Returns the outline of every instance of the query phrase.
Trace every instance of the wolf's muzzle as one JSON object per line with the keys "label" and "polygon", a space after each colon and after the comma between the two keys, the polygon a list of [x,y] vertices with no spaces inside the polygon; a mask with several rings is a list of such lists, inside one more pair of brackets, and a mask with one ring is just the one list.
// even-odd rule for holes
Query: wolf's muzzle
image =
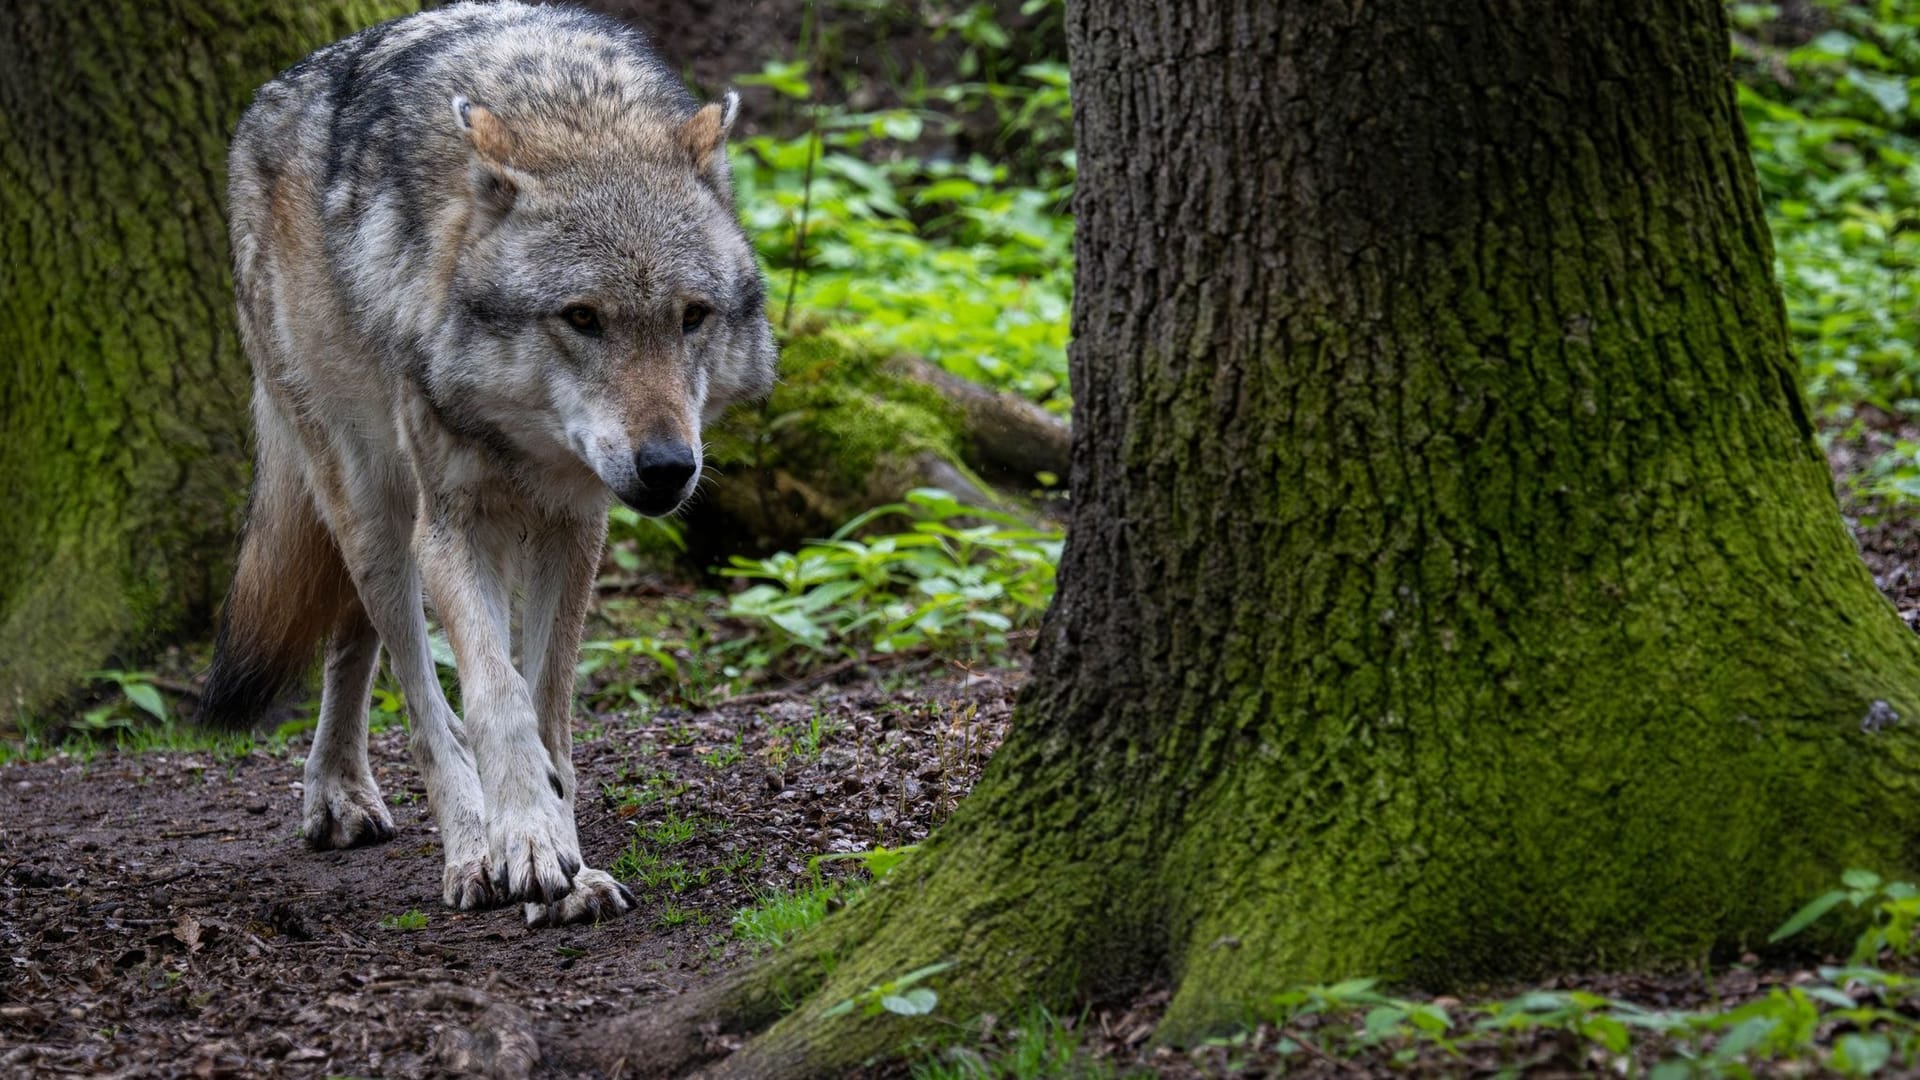
{"label": "wolf's muzzle", "polygon": [[620,498],[638,512],[652,516],[669,513],[684,500],[698,471],[699,463],[691,447],[684,443],[671,440],[652,440],[643,444],[634,455],[635,481],[632,489],[617,492]]}

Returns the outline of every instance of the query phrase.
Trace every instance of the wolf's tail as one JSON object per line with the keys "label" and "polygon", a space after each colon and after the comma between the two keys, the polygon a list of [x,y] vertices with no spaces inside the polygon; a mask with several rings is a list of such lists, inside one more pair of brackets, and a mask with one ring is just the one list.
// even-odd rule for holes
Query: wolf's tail
{"label": "wolf's tail", "polygon": [[334,622],[358,599],[352,581],[333,536],[320,517],[291,453],[275,452],[271,439],[263,439],[249,501],[236,573],[224,604],[200,715],[203,725],[234,730],[247,729],[304,680]]}

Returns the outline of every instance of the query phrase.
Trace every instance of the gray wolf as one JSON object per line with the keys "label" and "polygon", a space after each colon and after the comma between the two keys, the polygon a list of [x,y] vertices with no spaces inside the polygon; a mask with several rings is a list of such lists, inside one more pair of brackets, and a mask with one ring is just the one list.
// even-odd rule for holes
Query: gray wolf
{"label": "gray wolf", "polygon": [[[578,643],[604,541],[609,492],[647,515],[673,512],[700,478],[702,423],[771,387],[776,353],[764,309],[764,283],[735,214],[725,147],[738,98],[699,105],[634,30],[581,10],[506,3],[456,5],[378,25],[320,50],[261,88],[238,126],[230,151],[230,221],[241,338],[253,365],[256,466],[235,578],[225,603],[202,713],[211,724],[248,725],[307,672],[325,642],[320,718],[304,773],[304,837],[317,849],[387,840],[394,827],[367,761],[367,705],[380,647],[406,696],[415,759],[445,848],[443,900],[459,910],[522,901],[530,925],[604,918],[630,910],[634,898],[606,872],[584,866],[576,832],[569,714]],[[464,717],[449,708],[430,656],[422,591],[445,628],[457,662]]]}

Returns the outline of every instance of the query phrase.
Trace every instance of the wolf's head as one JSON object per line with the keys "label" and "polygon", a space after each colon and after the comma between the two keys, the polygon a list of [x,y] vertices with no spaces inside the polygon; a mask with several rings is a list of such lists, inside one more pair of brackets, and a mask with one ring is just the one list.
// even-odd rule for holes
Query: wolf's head
{"label": "wolf's head", "polygon": [[464,234],[449,288],[449,314],[469,355],[436,374],[437,395],[486,414],[471,419],[511,441],[514,452],[537,468],[592,472],[622,500],[647,515],[672,512],[694,488],[701,468],[701,426],[735,402],[765,395],[773,380],[776,352],[764,310],[765,283],[735,214],[725,149],[738,101],[732,93],[691,113],[660,119],[655,108],[632,108],[622,123],[585,125],[534,115],[504,115],[459,95],[452,98],[450,119],[469,147]]}

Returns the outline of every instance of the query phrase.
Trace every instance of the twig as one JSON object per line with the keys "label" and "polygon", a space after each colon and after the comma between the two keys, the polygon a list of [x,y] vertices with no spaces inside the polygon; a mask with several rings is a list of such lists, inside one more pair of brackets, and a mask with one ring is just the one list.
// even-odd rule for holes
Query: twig
{"label": "twig", "polygon": [[[816,100],[809,105],[810,123],[808,139],[808,154],[803,177],[803,203],[798,225],[789,283],[781,323],[782,332],[789,330],[798,279],[805,260],[805,245],[810,214],[811,192],[816,158],[819,150],[819,105]],[[807,60],[807,70],[810,77],[818,59],[821,31],[817,5],[809,0],[808,13],[811,21],[812,41]]]}
{"label": "twig", "polygon": [[144,680],[155,687],[196,702],[202,700],[203,695],[200,689],[188,683],[162,677],[152,677]]}

